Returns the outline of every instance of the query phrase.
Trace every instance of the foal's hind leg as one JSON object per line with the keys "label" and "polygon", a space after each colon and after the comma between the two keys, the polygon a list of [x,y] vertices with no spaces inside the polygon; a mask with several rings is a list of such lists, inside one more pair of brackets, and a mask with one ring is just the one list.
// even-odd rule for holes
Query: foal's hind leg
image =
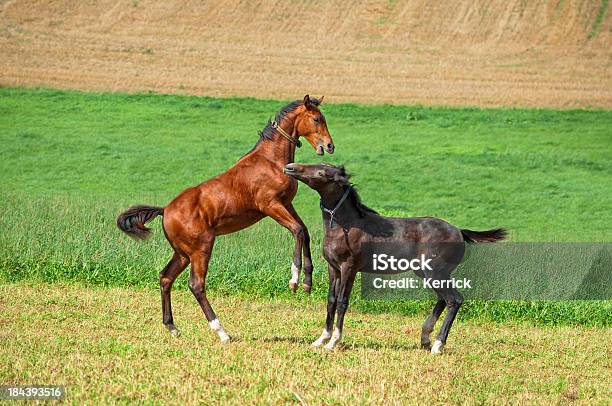
{"label": "foal's hind leg", "polygon": [[459,309],[463,302],[463,297],[456,289],[452,288],[436,290],[436,293],[445,300],[447,308],[447,312],[442,325],[431,349],[431,354],[440,354],[443,350],[449,334],[451,327]]}
{"label": "foal's hind leg", "polygon": [[425,349],[430,350],[431,346],[430,336],[438,319],[446,306],[446,302],[441,298],[439,298],[438,301],[425,321],[422,327],[421,343],[421,347]]}
{"label": "foal's hind leg", "polygon": [[171,301],[171,289],[174,282],[177,277],[186,267],[189,263],[188,259],[175,252],[172,258],[160,273],[160,282],[162,306],[163,323],[173,336],[180,336],[179,330],[175,327],[173,319]]}

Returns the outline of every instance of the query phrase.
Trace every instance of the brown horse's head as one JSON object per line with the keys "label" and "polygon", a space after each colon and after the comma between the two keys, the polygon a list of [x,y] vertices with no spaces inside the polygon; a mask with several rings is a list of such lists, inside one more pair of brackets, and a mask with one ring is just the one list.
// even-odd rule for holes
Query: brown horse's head
{"label": "brown horse's head", "polygon": [[319,107],[323,100],[323,96],[317,100],[306,95],[303,100],[304,108],[299,110],[295,120],[295,133],[298,137],[302,136],[306,139],[319,155],[323,155],[325,150],[331,154],[334,152],[334,145],[328,130],[325,118],[321,112]]}

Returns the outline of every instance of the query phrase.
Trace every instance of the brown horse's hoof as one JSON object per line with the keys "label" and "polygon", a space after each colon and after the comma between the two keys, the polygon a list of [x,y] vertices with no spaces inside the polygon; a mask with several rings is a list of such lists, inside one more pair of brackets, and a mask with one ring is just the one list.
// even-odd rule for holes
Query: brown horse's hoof
{"label": "brown horse's hoof", "polygon": [[421,349],[428,351],[432,350],[431,349],[431,343],[429,342],[427,343],[421,343]]}
{"label": "brown horse's hoof", "polygon": [[290,282],[289,285],[289,287],[293,293],[296,293],[298,287],[298,283],[297,282],[293,283],[295,282]]}
{"label": "brown horse's hoof", "polygon": [[302,284],[302,287],[304,291],[308,294],[312,293],[311,292],[312,286],[310,285]]}

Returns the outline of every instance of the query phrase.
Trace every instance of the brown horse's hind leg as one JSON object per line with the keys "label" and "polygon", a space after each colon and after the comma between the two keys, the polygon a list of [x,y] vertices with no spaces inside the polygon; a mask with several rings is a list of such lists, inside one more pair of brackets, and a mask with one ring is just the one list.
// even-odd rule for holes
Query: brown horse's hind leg
{"label": "brown horse's hind leg", "polygon": [[[291,205],[285,207],[282,203],[278,202],[278,203],[271,205],[265,210],[265,214],[271,217],[281,225],[291,231],[295,239],[295,245],[293,262],[291,268],[292,276],[289,283],[290,289],[294,292],[296,291],[299,281],[299,276],[302,265],[302,247],[304,246],[305,234],[305,229],[306,229],[301,220]],[[310,272],[312,272],[312,264],[310,264]],[[310,283],[312,284],[311,275],[310,277]]]}
{"label": "brown horse's hind leg", "polygon": [[230,337],[226,333],[218,319],[207,298],[205,285],[209,262],[214,242],[214,237],[210,237],[203,245],[200,250],[195,252],[190,255],[191,265],[191,271],[189,281],[189,286],[191,291],[195,297],[203,311],[209,323],[210,328],[217,333],[222,343],[226,343],[230,341]]}
{"label": "brown horse's hind leg", "polygon": [[170,332],[174,336],[180,336],[179,330],[175,327],[173,319],[171,301],[171,289],[175,280],[186,267],[189,263],[188,259],[175,252],[172,258],[160,273],[160,282],[162,305],[163,324]]}
{"label": "brown horse's hind leg", "polygon": [[425,349],[430,350],[431,346],[430,336],[433,330],[435,325],[443,311],[446,306],[446,302],[441,298],[439,298],[438,301],[425,321],[422,327],[421,343],[421,347]]}

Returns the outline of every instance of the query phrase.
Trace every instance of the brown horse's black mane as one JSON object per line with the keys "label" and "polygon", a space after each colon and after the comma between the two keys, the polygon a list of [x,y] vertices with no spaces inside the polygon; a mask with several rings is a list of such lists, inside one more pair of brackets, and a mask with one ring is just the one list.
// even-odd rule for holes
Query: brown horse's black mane
{"label": "brown horse's black mane", "polygon": [[[295,100],[284,107],[276,114],[275,119],[276,123],[280,123],[286,115],[294,111],[300,106],[304,104],[304,100]],[[260,137],[260,139],[258,143],[264,140],[272,140],[275,130],[272,126],[272,121],[273,120],[269,119],[264,129],[258,132]],[[316,106],[320,106],[320,102],[317,98],[310,97],[310,102]]]}

